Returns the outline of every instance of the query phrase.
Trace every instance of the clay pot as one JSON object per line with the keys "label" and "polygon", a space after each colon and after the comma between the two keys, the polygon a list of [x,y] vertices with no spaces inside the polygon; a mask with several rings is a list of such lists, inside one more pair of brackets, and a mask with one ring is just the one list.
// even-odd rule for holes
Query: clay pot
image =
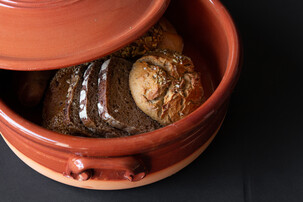
{"label": "clay pot", "polygon": [[190,163],[201,154],[214,138],[220,127],[225,116],[230,96],[239,76],[239,44],[236,29],[229,14],[218,0],[197,0],[193,1],[181,0],[173,0],[170,5],[165,15],[176,27],[179,33],[183,36],[185,44],[185,54],[190,56],[196,66],[197,71],[201,72],[203,83],[207,98],[206,102],[195,111],[180,121],[155,131],[123,138],[103,139],[95,139],[69,136],[56,133],[45,129],[24,118],[26,115],[19,116],[18,107],[8,101],[9,94],[2,93],[0,101],[0,130],[4,139],[17,156],[34,169],[44,175],[60,182],[74,186],[92,189],[122,189],[140,186],[160,180],[175,173]]}

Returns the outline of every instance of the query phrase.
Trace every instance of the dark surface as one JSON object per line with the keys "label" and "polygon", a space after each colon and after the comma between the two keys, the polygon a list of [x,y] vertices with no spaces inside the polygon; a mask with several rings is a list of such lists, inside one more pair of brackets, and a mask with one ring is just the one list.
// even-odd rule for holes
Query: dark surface
{"label": "dark surface", "polygon": [[303,84],[303,49],[303,2],[299,0],[260,0],[254,1],[232,0],[222,0],[233,16],[238,26],[242,39],[244,50],[244,63],[240,80],[232,96],[228,114],[220,132],[208,149],[195,161],[177,174],[154,184],[139,188],[121,191],[97,191],[85,190],[71,187],[52,181],[34,171],[22,162],[12,153],[1,138],[0,143],[0,201],[164,201],[246,201],[250,202],[289,201],[303,201],[303,118],[301,114],[303,110],[303,92],[301,88]]}

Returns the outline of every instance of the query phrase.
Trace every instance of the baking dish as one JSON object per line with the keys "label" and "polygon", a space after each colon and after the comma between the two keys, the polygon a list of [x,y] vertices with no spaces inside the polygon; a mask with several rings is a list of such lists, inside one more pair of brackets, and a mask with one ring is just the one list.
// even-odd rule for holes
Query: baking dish
{"label": "baking dish", "polygon": [[[170,4],[165,16],[173,23],[184,40],[185,44],[185,54],[191,57],[198,71],[202,76],[202,80],[208,99],[195,111],[180,121],[152,132],[122,138],[100,139],[77,137],[59,134],[45,129],[29,120],[19,111],[20,107],[13,104],[14,97],[5,89],[1,88],[0,111],[0,131],[5,141],[18,157],[35,170],[52,179],[70,185],[84,188],[105,190],[112,189],[123,189],[141,186],[160,180],[173,174],[183,168],[199,156],[211,142],[217,133],[224,119],[227,109],[229,98],[238,79],[239,73],[239,43],[236,29],[230,16],[226,10],[218,0],[197,0],[193,1],[179,0],[174,0]],[[1,70],[2,87],[7,81],[4,75],[9,74],[6,70]]]}

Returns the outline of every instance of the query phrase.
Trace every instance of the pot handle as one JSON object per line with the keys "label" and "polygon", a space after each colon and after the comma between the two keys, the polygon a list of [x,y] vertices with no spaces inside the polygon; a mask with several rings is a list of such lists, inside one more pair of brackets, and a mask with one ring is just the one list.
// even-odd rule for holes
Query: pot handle
{"label": "pot handle", "polygon": [[138,181],[142,179],[146,176],[147,171],[141,160],[132,156],[120,157],[105,157],[101,158],[93,157],[89,157],[73,156],[68,159],[65,176],[67,177],[71,177],[79,181],[84,181],[88,180],[94,177],[94,169],[104,169],[112,171],[112,172],[117,171],[125,171],[123,177],[123,178],[128,180],[132,182]]}

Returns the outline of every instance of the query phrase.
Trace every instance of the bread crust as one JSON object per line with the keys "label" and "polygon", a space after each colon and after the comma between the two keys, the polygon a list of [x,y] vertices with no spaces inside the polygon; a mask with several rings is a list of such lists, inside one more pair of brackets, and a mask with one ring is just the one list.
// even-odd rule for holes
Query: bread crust
{"label": "bread crust", "polygon": [[179,120],[192,112],[202,104],[204,93],[198,73],[194,71],[194,66],[191,59],[176,52],[163,50],[157,50],[141,58],[135,62],[129,76],[129,84],[132,95],[138,107],[153,119],[163,125],[167,125]]}
{"label": "bread crust", "polygon": [[95,63],[91,63],[88,67],[84,73],[83,78],[82,87],[80,93],[79,108],[80,106],[79,115],[79,116],[82,122],[85,126],[86,127],[94,132],[96,132],[91,129],[96,128],[96,125],[92,119],[89,115],[88,110],[89,107],[90,108],[89,104],[90,105],[88,97],[90,88],[88,85]]}

